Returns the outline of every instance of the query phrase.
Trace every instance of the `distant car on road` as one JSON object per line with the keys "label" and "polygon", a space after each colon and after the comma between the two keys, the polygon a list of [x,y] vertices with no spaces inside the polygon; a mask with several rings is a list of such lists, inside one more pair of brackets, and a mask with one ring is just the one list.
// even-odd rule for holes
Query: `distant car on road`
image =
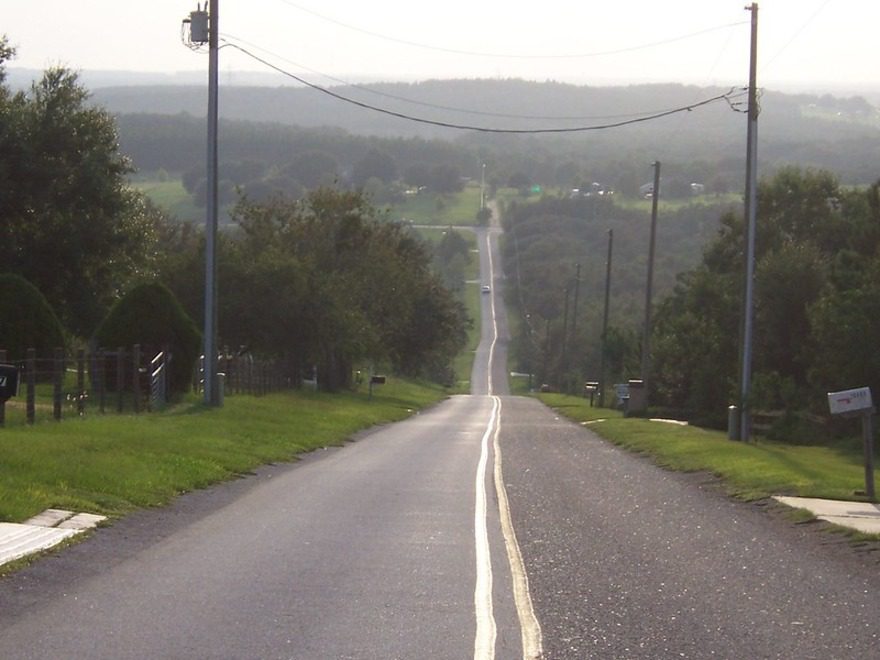
{"label": "distant car on road", "polygon": [[490,286],[486,285],[483,285],[481,289],[481,291],[483,294],[487,294],[491,292],[491,290]]}

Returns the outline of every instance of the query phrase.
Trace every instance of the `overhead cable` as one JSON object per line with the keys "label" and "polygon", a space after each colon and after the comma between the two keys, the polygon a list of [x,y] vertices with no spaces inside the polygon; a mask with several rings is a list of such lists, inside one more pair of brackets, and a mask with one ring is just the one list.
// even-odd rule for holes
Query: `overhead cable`
{"label": "overhead cable", "polygon": [[740,21],[708,28],[694,32],[653,42],[604,51],[580,53],[556,54],[541,54],[503,53],[465,50],[416,42],[372,31],[346,23],[304,7],[288,0],[281,0],[286,4],[298,10],[344,28],[383,40],[424,49],[454,54],[471,56],[513,59],[574,59],[600,57],[653,48],[685,40],[720,30],[748,24],[748,21]]}
{"label": "overhead cable", "polygon": [[729,104],[744,93],[744,88],[731,87],[729,92],[683,106],[639,117],[602,124],[585,126],[537,128],[533,129],[499,128],[461,124],[429,119],[394,111],[350,98],[327,88],[315,84],[274,64],[239,45],[227,41],[225,45],[239,51],[254,60],[314,90],[347,103],[387,115],[419,123],[452,129],[491,133],[520,134],[539,134],[585,132],[603,130],[649,121],[684,112],[688,112],[700,107],[723,101]]}
{"label": "overhead cable", "polygon": [[418,106],[459,113],[498,118],[552,121],[573,121],[627,119],[646,116],[661,112],[666,112],[667,108],[635,113],[608,115],[579,115],[575,116],[553,115],[531,115],[491,112],[432,103],[409,98],[345,80],[322,72],[289,59],[237,36],[226,33],[221,33],[222,40],[227,44],[232,45],[236,42],[257,50],[296,67],[317,75],[344,86],[378,96]]}

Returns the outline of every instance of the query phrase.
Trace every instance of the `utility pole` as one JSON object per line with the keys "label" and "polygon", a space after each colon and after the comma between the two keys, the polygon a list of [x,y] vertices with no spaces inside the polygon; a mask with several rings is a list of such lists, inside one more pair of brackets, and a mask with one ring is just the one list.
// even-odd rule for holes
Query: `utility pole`
{"label": "utility pole", "polygon": [[745,265],[745,285],[741,358],[740,439],[745,442],[750,439],[751,425],[750,402],[754,309],[755,236],[756,230],[757,196],[757,155],[758,113],[756,80],[757,76],[757,47],[758,7],[757,3],[753,3],[745,9],[751,12],[750,66],[748,99],[747,149],[745,207],[747,221]]}
{"label": "utility pole", "polygon": [[564,292],[564,302],[563,327],[561,358],[558,371],[558,378],[560,387],[564,390],[564,372],[567,366],[567,342],[568,332],[569,310],[569,300],[571,289],[570,281],[565,285]]}
{"label": "utility pole", "polygon": [[542,383],[549,383],[549,361],[550,339],[550,318],[545,318],[545,340],[544,342]]}
{"label": "utility pole", "polygon": [[573,308],[572,314],[573,318],[572,325],[572,334],[573,342],[576,338],[577,324],[578,313],[579,291],[581,264],[577,262],[576,267],[576,271],[574,295]]}
{"label": "utility pole", "polygon": [[480,195],[480,210],[483,210],[485,207],[485,194],[484,190],[485,182],[485,174],[486,164],[484,161],[481,166],[481,172]]}
{"label": "utility pole", "polygon": [[607,332],[609,316],[611,273],[613,241],[613,229],[608,229],[608,246],[606,264],[605,295],[604,300],[604,308],[602,330],[600,345],[600,361],[598,395],[598,401],[599,407],[604,407],[605,381],[605,359]]}
{"label": "utility pole", "polygon": [[650,358],[650,343],[652,327],[652,300],[653,274],[655,255],[656,229],[660,191],[660,172],[661,166],[660,161],[655,161],[653,165],[654,171],[654,177],[652,197],[652,206],[647,273],[645,310],[641,362],[641,373],[645,395],[645,403],[646,407],[650,394],[649,383],[651,363]]}
{"label": "utility pole", "polygon": [[210,0],[209,19],[209,59],[207,131],[207,186],[205,299],[204,342],[204,402],[208,405],[219,405],[219,393],[217,389],[217,327],[216,238],[218,223],[218,185],[217,181],[218,159],[218,133],[217,129],[218,119],[219,0]]}

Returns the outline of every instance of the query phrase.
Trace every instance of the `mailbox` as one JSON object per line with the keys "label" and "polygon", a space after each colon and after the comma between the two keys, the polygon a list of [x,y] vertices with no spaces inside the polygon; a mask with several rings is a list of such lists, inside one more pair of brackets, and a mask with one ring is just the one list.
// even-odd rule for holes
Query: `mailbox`
{"label": "mailbox", "polygon": [[13,365],[5,364],[0,364],[0,403],[4,403],[9,399],[17,395],[18,391],[19,373],[18,368]]}

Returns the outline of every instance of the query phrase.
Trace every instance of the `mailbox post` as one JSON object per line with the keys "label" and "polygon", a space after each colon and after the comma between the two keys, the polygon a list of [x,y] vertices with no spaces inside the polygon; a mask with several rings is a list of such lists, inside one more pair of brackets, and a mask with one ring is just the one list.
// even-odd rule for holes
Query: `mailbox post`
{"label": "mailbox post", "polygon": [[386,376],[382,375],[371,375],[369,382],[369,399],[372,400],[373,388],[374,385],[384,385],[386,382]]}
{"label": "mailbox post", "polygon": [[875,410],[872,401],[870,388],[865,387],[848,390],[827,393],[831,415],[838,415],[844,417],[861,417],[864,443],[865,477],[865,493],[871,500],[875,498],[873,443],[874,439],[873,418]]}
{"label": "mailbox post", "polygon": [[16,366],[8,364],[0,364],[0,427],[5,423],[5,405],[8,400],[18,394],[19,373]]}

